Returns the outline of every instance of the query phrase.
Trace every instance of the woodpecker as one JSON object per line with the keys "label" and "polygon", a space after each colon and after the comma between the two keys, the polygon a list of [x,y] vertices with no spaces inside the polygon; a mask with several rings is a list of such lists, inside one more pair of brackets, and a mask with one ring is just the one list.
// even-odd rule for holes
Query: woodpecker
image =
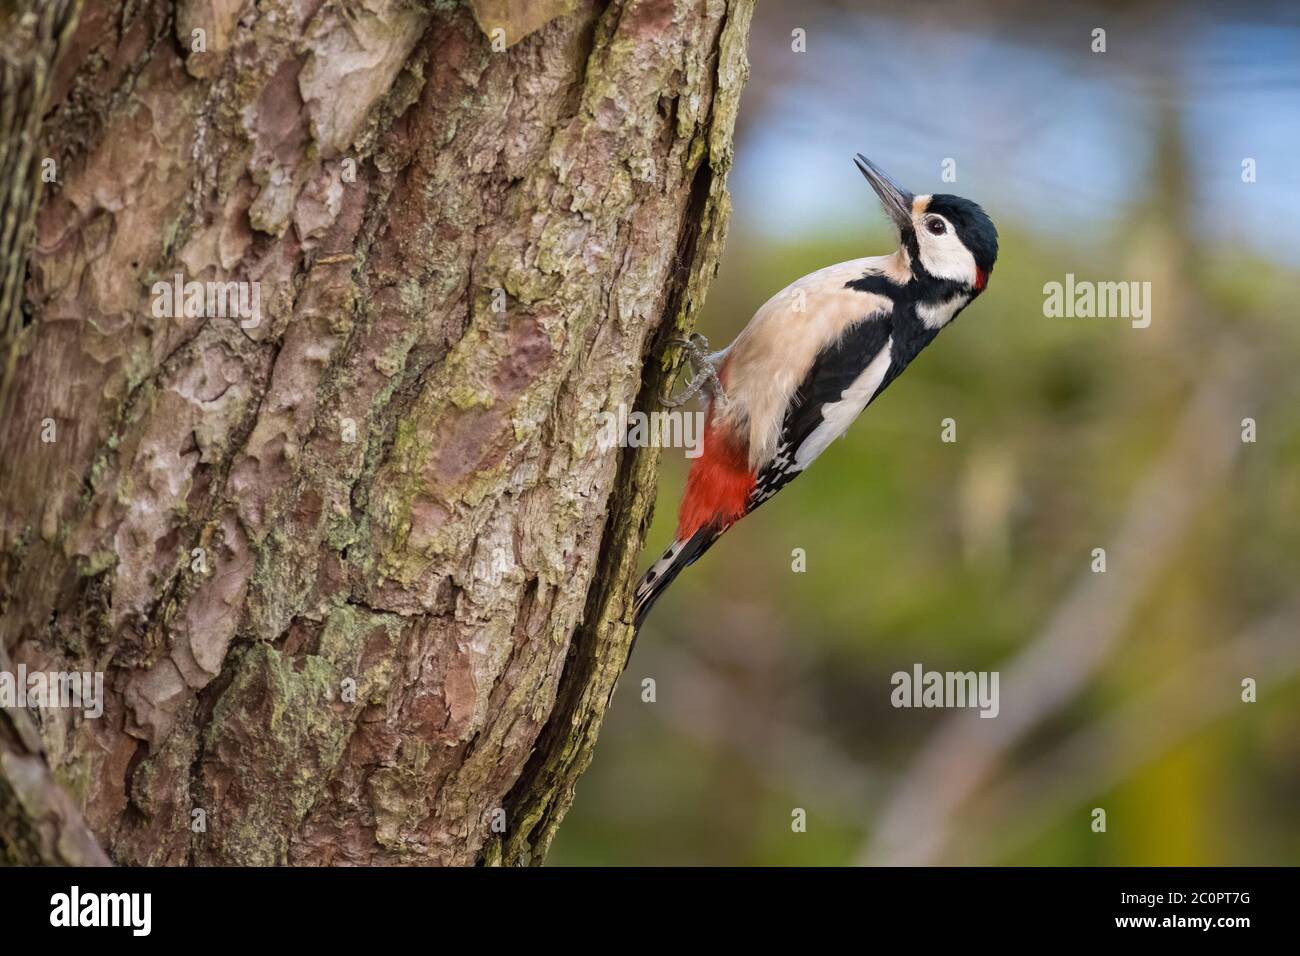
{"label": "woodpecker", "polygon": [[854,160],[899,232],[898,247],[892,254],[856,259],[823,268],[792,283],[766,302],[727,349],[707,356],[700,336],[686,344],[691,365],[700,370],[688,392],[704,390],[706,415],[702,454],[693,461],[681,503],[675,540],[643,576],[634,593],[634,619],[637,630],[654,602],[683,569],[694,563],[722,534],[804,471],[911,362],[986,287],[997,256],[997,232],[989,216],[973,201],[950,194],[912,195],[860,153]]}

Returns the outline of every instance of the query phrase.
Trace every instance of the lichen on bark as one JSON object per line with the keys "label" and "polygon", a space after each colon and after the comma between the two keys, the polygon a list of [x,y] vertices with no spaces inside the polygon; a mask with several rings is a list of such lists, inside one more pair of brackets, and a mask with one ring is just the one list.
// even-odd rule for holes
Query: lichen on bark
{"label": "lichen on bark", "polygon": [[[574,2],[498,51],[469,7],[398,0],[135,3],[89,0],[58,69],[43,138],[61,173],[37,211],[25,297],[34,320],[18,333],[13,401],[0,424],[6,482],[0,492],[0,639],[15,659],[43,669],[103,669],[109,694],[101,721],[43,711],[39,731],[48,766],[113,859],[123,863],[517,863],[541,861],[587,761],[631,638],[625,600],[654,497],[655,452],[601,448],[595,437],[599,411],[651,399],[669,369],[664,338],[693,324],[725,236],[732,128],[743,78],[750,5],[742,0]],[[154,283],[184,280],[260,283],[261,321],[158,314]]]}

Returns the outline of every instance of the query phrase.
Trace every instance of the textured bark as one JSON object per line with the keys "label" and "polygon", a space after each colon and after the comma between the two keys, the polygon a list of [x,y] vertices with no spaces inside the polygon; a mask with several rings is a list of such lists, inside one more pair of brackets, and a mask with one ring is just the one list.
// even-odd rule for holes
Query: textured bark
{"label": "textured bark", "polygon": [[[176,3],[88,0],[58,71],[43,136],[59,172],[36,213],[11,399],[0,421],[0,637],[12,660],[34,669],[105,672],[105,716],[43,709],[38,730],[48,768],[117,863],[459,864],[540,862],[586,765],[631,638],[626,599],[653,498],[656,454],[598,447],[598,411],[649,399],[668,373],[663,338],[691,325],[716,265],[728,213],[725,185],[750,12],[748,0],[637,0],[546,4],[554,20],[493,24],[501,4],[437,5],[391,0],[213,0]],[[153,286],[180,272],[186,280],[259,282],[262,320],[155,316]]]}
{"label": "textured bark", "polygon": [[0,409],[4,408],[17,357],[16,342],[27,318],[24,312],[22,288],[25,277],[35,209],[39,206],[44,182],[38,158],[41,122],[47,108],[55,66],[75,26],[80,5],[79,0],[49,0],[30,9],[7,5],[0,6]]}

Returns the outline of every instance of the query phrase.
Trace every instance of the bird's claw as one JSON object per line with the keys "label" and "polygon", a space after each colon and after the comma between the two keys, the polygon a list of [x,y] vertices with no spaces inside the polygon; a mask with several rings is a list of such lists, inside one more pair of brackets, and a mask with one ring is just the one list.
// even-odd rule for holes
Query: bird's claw
{"label": "bird's claw", "polygon": [[662,405],[669,408],[681,407],[703,390],[715,401],[725,401],[725,394],[715,366],[710,357],[710,347],[707,338],[699,333],[692,333],[689,338],[674,338],[669,340],[668,345],[682,348],[692,372],[692,377],[684,389],[675,396],[661,396],[659,400]]}

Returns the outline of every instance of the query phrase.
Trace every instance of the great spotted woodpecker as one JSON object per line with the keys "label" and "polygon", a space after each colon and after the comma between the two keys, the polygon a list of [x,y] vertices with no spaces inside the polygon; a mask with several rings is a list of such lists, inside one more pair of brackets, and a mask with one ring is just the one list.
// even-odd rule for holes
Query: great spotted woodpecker
{"label": "great spotted woodpecker", "polygon": [[997,255],[997,232],[988,215],[973,201],[947,194],[914,196],[859,153],[855,161],[899,231],[899,247],[890,255],[857,259],[833,265],[799,279],[767,301],[730,346],[711,356],[695,355],[693,362],[705,365],[696,382],[708,380],[703,451],[690,470],[674,542],[640,580],[634,594],[634,619],[638,629],[653,603],[684,568],[695,562],[724,532],[803,472],[961,311],[985,289]]}

